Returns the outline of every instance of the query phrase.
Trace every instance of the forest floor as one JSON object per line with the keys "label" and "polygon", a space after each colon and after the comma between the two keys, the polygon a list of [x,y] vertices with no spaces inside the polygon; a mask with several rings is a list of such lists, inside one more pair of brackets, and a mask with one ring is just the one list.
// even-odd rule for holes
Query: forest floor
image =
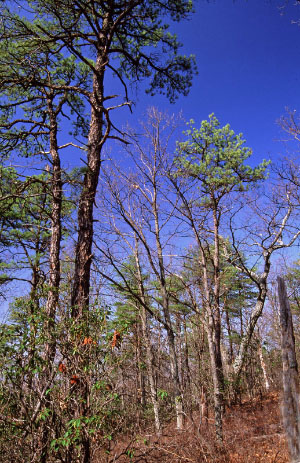
{"label": "forest floor", "polygon": [[224,448],[219,447],[214,436],[214,426],[212,416],[205,425],[198,426],[197,414],[194,415],[192,420],[188,420],[185,426],[185,430],[180,433],[174,429],[174,424],[172,423],[165,427],[163,434],[159,439],[150,434],[141,434],[139,438],[129,443],[130,438],[124,439],[123,443],[119,442],[110,455],[99,455],[96,463],[141,463],[272,463],[288,463],[288,456],[285,438],[282,427],[281,420],[279,397],[278,393],[271,393],[263,398],[252,400],[245,400],[240,404],[227,409],[224,421]]}
{"label": "forest floor", "polygon": [[224,427],[225,433],[225,443],[229,456],[229,463],[287,463],[289,462],[285,436],[282,425],[280,402],[278,393],[272,393],[262,399],[257,399],[253,401],[246,401],[240,405],[232,407],[227,414]]}

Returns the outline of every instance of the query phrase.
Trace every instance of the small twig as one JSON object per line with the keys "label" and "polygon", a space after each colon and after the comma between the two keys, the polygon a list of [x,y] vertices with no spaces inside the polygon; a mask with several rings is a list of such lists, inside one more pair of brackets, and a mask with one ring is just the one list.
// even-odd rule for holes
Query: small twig
{"label": "small twig", "polygon": [[164,452],[174,456],[175,457],[188,461],[195,463],[196,463],[196,461],[187,457],[181,456],[177,454],[174,452],[173,452],[161,447],[157,447],[155,448]]}
{"label": "small twig", "polygon": [[250,440],[257,439],[255,440],[261,439],[273,437],[278,436],[283,437],[284,435],[284,433],[275,433],[273,434],[268,435],[254,436],[250,437]]}

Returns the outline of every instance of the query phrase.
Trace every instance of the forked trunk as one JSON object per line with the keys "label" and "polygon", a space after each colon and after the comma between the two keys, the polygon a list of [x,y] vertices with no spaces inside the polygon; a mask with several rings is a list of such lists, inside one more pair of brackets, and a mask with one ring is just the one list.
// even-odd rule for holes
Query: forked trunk
{"label": "forked trunk", "polygon": [[[89,305],[90,287],[90,279],[92,255],[93,233],[93,212],[99,177],[101,162],[101,151],[102,147],[110,128],[108,125],[106,132],[103,136],[103,122],[104,112],[103,108],[104,96],[104,75],[107,58],[104,52],[104,48],[100,48],[95,65],[96,71],[93,80],[93,92],[91,98],[91,116],[87,147],[87,165],[81,194],[78,209],[78,234],[75,255],[75,265],[72,290],[71,295],[71,313],[72,317],[78,320],[79,336],[87,335],[88,326],[87,323]],[[89,394],[88,379],[86,374],[82,373],[80,380],[82,385],[75,394],[75,408],[73,412],[74,416],[78,415],[85,418],[89,417]],[[80,463],[89,463],[91,454],[91,441],[89,433],[83,430],[81,437]],[[86,367],[79,356],[75,361],[78,365],[79,371],[84,372]],[[108,20],[103,20],[103,31],[104,37],[108,24]]]}
{"label": "forked trunk", "polygon": [[[99,50],[95,65],[96,71],[93,80],[93,92],[91,98],[91,113],[90,126],[87,145],[87,162],[83,185],[78,208],[78,232],[77,243],[75,253],[75,264],[73,284],[71,297],[72,317],[82,317],[89,304],[90,280],[90,275],[92,256],[93,232],[93,213],[98,183],[101,164],[101,153],[102,147],[108,135],[110,128],[109,123],[103,135],[104,101],[104,80],[105,66],[107,62],[107,57],[105,54],[105,46]],[[103,20],[103,35],[106,36],[106,30],[109,26],[109,20]]]}

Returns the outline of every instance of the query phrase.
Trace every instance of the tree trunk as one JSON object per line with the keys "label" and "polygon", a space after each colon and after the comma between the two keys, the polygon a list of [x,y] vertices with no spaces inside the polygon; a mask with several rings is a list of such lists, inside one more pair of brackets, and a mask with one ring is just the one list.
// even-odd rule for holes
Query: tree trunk
{"label": "tree trunk", "polygon": [[206,391],[203,385],[201,388],[201,389],[199,405],[200,414],[200,418],[199,422],[200,426],[204,424],[207,424],[208,420],[208,408]]}
{"label": "tree trunk", "polygon": [[[91,116],[87,147],[87,164],[78,210],[78,235],[75,256],[75,264],[73,284],[71,299],[72,311],[72,317],[82,317],[85,309],[88,309],[89,302],[90,282],[90,274],[92,255],[93,233],[93,212],[100,171],[101,161],[101,150],[110,130],[109,122],[105,134],[103,134],[104,102],[104,80],[105,66],[108,60],[105,51],[104,44],[99,50],[95,65],[96,72],[93,79],[93,90],[91,98]],[[103,37],[106,37],[107,32],[109,25],[109,21],[107,18],[103,20]]]}
{"label": "tree trunk", "polygon": [[[104,103],[104,81],[105,67],[108,61],[106,45],[106,42],[111,20],[108,12],[102,23],[102,37],[95,65],[95,71],[93,79],[93,90],[90,98],[91,110],[91,115],[87,146],[87,162],[82,191],[79,201],[78,212],[78,232],[77,243],[75,253],[75,263],[72,292],[71,293],[71,313],[72,317],[79,320],[82,324],[83,334],[87,334],[88,327],[87,322],[87,312],[89,307],[90,285],[90,278],[92,255],[93,234],[94,230],[93,223],[93,213],[95,200],[99,177],[101,162],[101,153],[102,147],[110,131],[110,124],[108,120],[105,133],[103,135]],[[76,392],[77,412],[74,409],[74,414],[78,413],[83,417],[88,417],[89,413],[89,391],[87,375],[82,374],[81,381],[81,388]],[[91,454],[90,445],[90,434],[84,430],[81,436],[81,444],[80,461],[83,463],[89,463]],[[79,358],[80,371],[85,372],[85,365],[81,365],[82,361]]]}
{"label": "tree trunk", "polygon": [[50,154],[52,158],[52,179],[51,183],[52,189],[51,220],[51,236],[49,258],[49,262],[50,272],[49,270],[48,294],[46,306],[47,328],[46,328],[49,339],[46,349],[46,356],[52,364],[55,353],[56,339],[53,339],[52,331],[55,324],[55,316],[59,298],[60,272],[60,258],[61,236],[61,219],[62,197],[62,191],[61,168],[60,160],[57,143],[57,125],[56,116],[52,107],[52,100],[49,101],[51,131],[50,132]]}
{"label": "tree trunk", "polygon": [[[209,349],[211,370],[214,392],[214,403],[215,425],[217,439],[221,442],[223,441],[223,420],[222,418],[224,402],[224,379],[221,350],[221,326],[219,300],[219,284],[216,280],[217,288],[214,287],[215,304],[211,304],[211,295],[209,285],[208,265],[206,257],[200,241],[199,242],[201,257],[200,265],[201,265],[203,273],[204,299],[204,304],[206,315],[205,327],[207,335]],[[215,279],[219,279],[219,272],[214,268],[215,275]],[[214,267],[219,264],[215,256]]]}
{"label": "tree trunk", "polygon": [[[43,373],[45,382],[51,377],[56,350],[55,323],[55,319],[59,298],[59,289],[61,276],[60,265],[61,233],[62,186],[60,157],[59,156],[57,140],[57,118],[53,106],[53,100],[50,95],[48,99],[48,104],[50,123],[50,153],[52,160],[52,177],[51,181],[52,191],[51,214],[51,235],[49,255],[49,271],[48,292],[46,306],[45,332],[46,336],[45,354],[46,366]],[[42,449],[40,459],[41,463],[46,463],[48,458],[49,438],[49,431],[50,427],[47,419],[43,427]],[[51,394],[50,390],[45,399],[45,408],[51,408]]]}
{"label": "tree trunk", "polygon": [[261,276],[256,278],[255,281],[258,287],[259,291],[255,307],[251,313],[249,321],[244,331],[238,354],[235,359],[233,366],[234,374],[237,382],[241,374],[242,370],[246,357],[248,348],[255,328],[258,320],[262,314],[262,313],[267,295],[267,281],[271,266],[270,260],[272,252],[270,249],[264,256],[265,261],[264,264],[264,270]]}
{"label": "tree trunk", "polygon": [[149,328],[147,320],[147,315],[146,311],[144,307],[142,307],[142,311],[141,315],[143,335],[146,351],[146,361],[147,373],[150,389],[150,394],[153,407],[154,416],[155,424],[155,428],[158,435],[161,433],[161,424],[159,416],[159,403],[157,397],[157,392],[155,384],[155,378],[153,366],[154,364],[153,354],[151,346],[151,342],[149,332]]}
{"label": "tree trunk", "polygon": [[191,373],[189,361],[189,351],[188,334],[187,329],[186,318],[187,317],[183,316],[183,334],[182,361],[183,369],[182,380],[182,389],[185,393],[185,401],[186,407],[190,417],[192,417],[193,411],[193,396],[191,384]]}
{"label": "tree trunk", "polygon": [[267,294],[267,284],[265,280],[261,285],[260,292],[254,309],[251,314],[250,319],[246,327],[240,346],[238,354],[235,359],[233,366],[235,377],[237,379],[240,377],[246,357],[248,349],[256,324],[262,313],[265,301]]}
{"label": "tree trunk", "polygon": [[224,382],[222,362],[221,356],[213,336],[213,332],[208,326],[207,333],[208,341],[210,357],[212,380],[213,378],[214,396],[214,406],[215,422],[216,434],[217,438],[221,443],[223,440],[223,421],[222,417],[223,413],[224,397]]}
{"label": "tree trunk", "polygon": [[[147,373],[150,389],[150,394],[153,407],[154,416],[155,422],[155,427],[157,434],[161,434],[161,424],[159,416],[159,405],[157,397],[157,392],[155,382],[154,367],[154,361],[152,349],[148,323],[147,318],[147,313],[144,305],[141,309],[141,314],[142,330],[144,342],[146,350],[146,363]],[[138,242],[135,234],[135,259],[137,268],[137,272],[139,289],[143,303],[146,304],[146,300],[139,258],[138,251]]]}
{"label": "tree trunk", "polygon": [[229,347],[229,353],[228,364],[231,365],[233,360],[233,350],[232,335],[232,331],[230,321],[229,312],[229,308],[226,307],[226,299],[224,305],[224,306],[226,321],[228,335]]}
{"label": "tree trunk", "polygon": [[182,398],[181,388],[178,365],[178,360],[176,351],[174,331],[173,331],[169,307],[169,300],[165,272],[163,253],[160,237],[160,232],[158,211],[157,202],[157,186],[154,172],[153,179],[153,197],[152,208],[155,224],[155,236],[159,267],[159,278],[160,290],[162,301],[162,307],[167,329],[167,335],[170,359],[171,374],[174,390],[174,394],[177,428],[178,430],[182,430],[184,425],[183,405]]}
{"label": "tree trunk", "polygon": [[300,459],[300,418],[299,395],[299,387],[298,368],[295,350],[295,342],[292,318],[290,307],[283,278],[278,277],[278,291],[280,306],[281,343],[283,374],[283,404],[282,408],[284,425],[287,436],[288,444],[290,453],[291,463],[299,463]]}
{"label": "tree trunk", "polygon": [[261,340],[259,340],[259,349],[258,347],[259,353],[260,362],[263,374],[264,379],[264,383],[266,392],[269,392],[270,386],[269,380],[268,378],[266,366],[263,355],[263,352]]}
{"label": "tree trunk", "polygon": [[138,393],[137,408],[140,410],[139,404],[142,408],[144,411],[146,404],[145,377],[144,373],[143,364],[143,359],[142,338],[142,334],[143,330],[141,328],[139,320],[137,318],[136,327],[136,337],[135,335],[136,343],[136,359],[137,381],[137,389]]}

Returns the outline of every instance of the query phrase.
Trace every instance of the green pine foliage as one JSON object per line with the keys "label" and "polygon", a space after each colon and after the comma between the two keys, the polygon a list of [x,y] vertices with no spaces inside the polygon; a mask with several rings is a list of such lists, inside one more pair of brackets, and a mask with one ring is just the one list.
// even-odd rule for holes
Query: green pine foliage
{"label": "green pine foliage", "polygon": [[213,201],[217,204],[227,194],[231,192],[243,192],[249,188],[257,182],[266,178],[266,169],[270,162],[265,160],[257,167],[252,168],[244,162],[252,155],[252,150],[245,146],[245,141],[242,134],[235,134],[228,124],[222,127],[215,115],[211,114],[208,120],[202,121],[199,129],[196,128],[193,119],[189,123],[190,128],[183,133],[188,137],[186,141],[178,143],[176,164],[178,169],[176,175],[189,176],[199,181],[199,186],[202,202]]}

